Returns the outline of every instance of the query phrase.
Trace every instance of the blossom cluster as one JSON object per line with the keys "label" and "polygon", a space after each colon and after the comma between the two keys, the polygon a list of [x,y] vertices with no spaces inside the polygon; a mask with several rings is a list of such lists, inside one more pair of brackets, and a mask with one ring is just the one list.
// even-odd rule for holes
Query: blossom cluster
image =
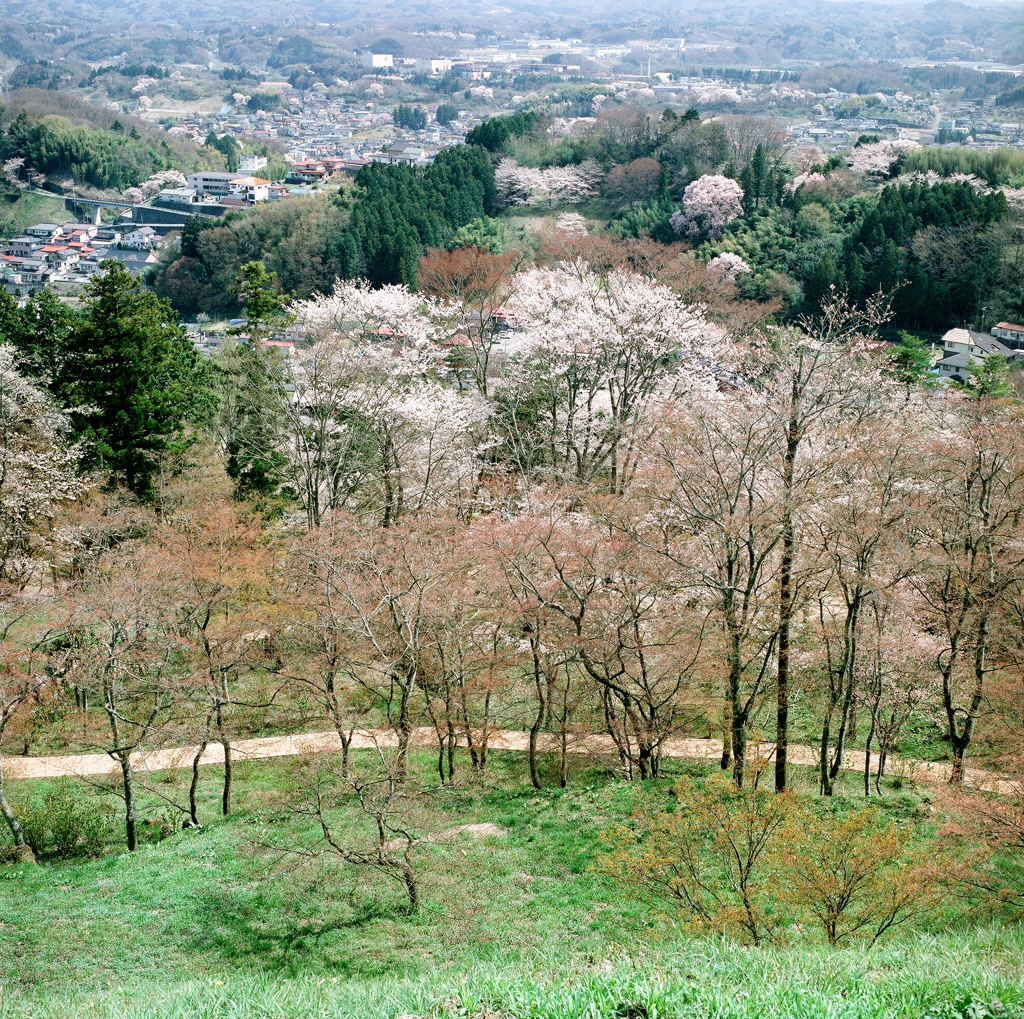
{"label": "blossom cluster", "polygon": [[695,237],[702,235],[714,239],[720,237],[724,227],[743,214],[743,188],[736,181],[724,176],[706,174],[687,186],[684,192],[683,209],[675,212],[670,219],[670,224],[675,233]]}
{"label": "blossom cluster", "polygon": [[575,204],[597,195],[603,172],[595,160],[587,160],[577,166],[554,166],[542,169],[519,166],[513,159],[505,158],[498,165],[495,172],[495,182],[499,195],[507,204],[524,206],[541,205]]}

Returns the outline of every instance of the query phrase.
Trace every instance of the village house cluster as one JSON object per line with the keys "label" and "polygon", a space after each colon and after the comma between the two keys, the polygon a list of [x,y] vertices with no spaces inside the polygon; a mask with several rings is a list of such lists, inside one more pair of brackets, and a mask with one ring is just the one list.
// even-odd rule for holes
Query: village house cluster
{"label": "village house cluster", "polygon": [[64,224],[38,223],[26,228],[23,234],[2,243],[0,250],[0,281],[9,294],[21,294],[58,284],[81,284],[98,271],[103,261],[113,257],[123,261],[131,272],[139,274],[157,261],[154,251],[161,243],[159,234],[150,226],[106,226],[90,223],[69,222]]}

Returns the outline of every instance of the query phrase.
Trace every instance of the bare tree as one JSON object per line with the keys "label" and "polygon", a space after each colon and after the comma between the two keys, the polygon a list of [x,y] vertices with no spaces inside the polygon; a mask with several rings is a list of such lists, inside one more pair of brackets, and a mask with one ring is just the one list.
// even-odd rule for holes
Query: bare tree
{"label": "bare tree", "polygon": [[778,633],[776,610],[784,516],[777,467],[783,447],[774,406],[754,392],[725,392],[693,399],[667,415],[649,444],[648,459],[630,492],[630,502],[639,507],[633,520],[622,518],[619,523],[635,539],[669,561],[678,571],[678,581],[717,622],[720,636],[715,646],[722,668],[729,718],[728,735],[722,758],[723,769],[732,764],[736,785],[743,785],[748,727],[756,706],[768,687]]}
{"label": "bare tree", "polygon": [[989,676],[1013,653],[1000,649],[1006,611],[1018,597],[1024,580],[1024,556],[1018,534],[1024,514],[1024,443],[1015,417],[1000,399],[969,400],[951,397],[934,407],[936,422],[928,433],[928,457],[918,490],[923,501],[917,538],[924,562],[914,581],[919,598],[918,608],[925,626],[942,641],[935,663],[940,682],[941,710],[953,752],[950,784],[963,785],[965,760],[984,703]]}
{"label": "bare tree", "polygon": [[[307,801],[293,807],[294,814],[311,819],[319,831],[319,837],[307,845],[272,845],[268,848],[309,858],[332,856],[356,867],[368,867],[378,871],[401,885],[408,899],[409,910],[413,912],[420,907],[420,884],[413,856],[416,840],[403,814],[409,795],[403,777],[404,765],[396,769],[378,746],[376,750],[380,765],[379,774],[369,777],[356,774],[339,773],[333,768],[329,757],[317,764]],[[340,805],[337,791],[340,786],[353,792],[360,808],[371,824],[371,835],[362,846],[350,829],[338,826],[330,814]]]}
{"label": "bare tree", "polygon": [[[49,676],[36,672],[36,666],[31,655],[27,657],[24,649],[10,639],[11,630],[23,619],[25,612],[16,612],[10,615],[6,613],[0,618],[0,663],[2,667],[0,674],[0,750],[8,727],[23,707],[37,700],[49,681]],[[16,812],[7,797],[4,781],[3,756],[0,751],[0,811],[11,833],[17,858],[22,862],[30,863],[35,862],[33,851],[26,843],[22,826]]]}

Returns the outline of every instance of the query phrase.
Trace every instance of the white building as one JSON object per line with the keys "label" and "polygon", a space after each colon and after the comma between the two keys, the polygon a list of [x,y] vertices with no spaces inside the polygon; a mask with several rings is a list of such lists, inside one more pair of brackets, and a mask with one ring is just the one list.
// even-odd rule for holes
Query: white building
{"label": "white building", "polygon": [[241,176],[229,181],[229,200],[239,200],[249,205],[268,201],[270,181],[253,176]]}
{"label": "white building", "polygon": [[249,154],[243,154],[240,158],[239,170],[244,173],[251,174],[264,168],[268,165],[268,157]]}
{"label": "white building", "polygon": [[362,62],[364,67],[371,68],[390,68],[394,67],[393,54],[377,54],[368,52],[364,52],[362,56]]}
{"label": "white building", "polygon": [[226,195],[230,193],[229,183],[239,177],[239,173],[233,172],[200,171],[189,175],[187,187],[201,194]]}
{"label": "white building", "polygon": [[446,73],[452,69],[452,60],[448,58],[431,58],[427,59],[417,59],[416,64],[416,72],[430,75]]}
{"label": "white building", "polygon": [[168,188],[160,191],[158,197],[158,201],[171,204],[187,205],[196,204],[202,200],[199,194],[196,190],[189,188]]}
{"label": "white building", "polygon": [[959,328],[948,330],[943,337],[943,357],[936,363],[935,368],[941,378],[952,379],[965,383],[971,379],[970,370],[972,366],[983,362],[988,357],[995,354],[1001,355],[1012,361],[1021,356],[1021,352],[1010,349],[992,335]]}
{"label": "white building", "polygon": [[158,245],[159,237],[154,229],[149,226],[141,226],[124,235],[121,241],[121,246],[129,249],[143,251]]}

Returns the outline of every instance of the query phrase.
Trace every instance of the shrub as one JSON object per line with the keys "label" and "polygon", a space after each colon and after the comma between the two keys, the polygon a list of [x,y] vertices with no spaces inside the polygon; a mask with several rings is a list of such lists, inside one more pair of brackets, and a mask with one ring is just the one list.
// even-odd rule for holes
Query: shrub
{"label": "shrub", "polygon": [[69,780],[61,779],[43,793],[30,800],[19,812],[26,842],[38,859],[46,853],[62,859],[80,855],[101,856],[108,841],[110,833],[108,818],[92,797],[83,798],[80,789]]}

